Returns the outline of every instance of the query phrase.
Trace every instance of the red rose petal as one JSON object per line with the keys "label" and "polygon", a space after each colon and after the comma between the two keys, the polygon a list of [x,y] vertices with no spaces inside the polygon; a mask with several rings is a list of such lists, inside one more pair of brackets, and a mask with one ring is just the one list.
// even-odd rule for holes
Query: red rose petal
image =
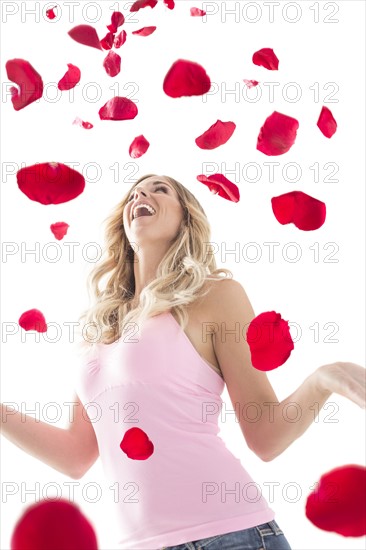
{"label": "red rose petal", "polygon": [[140,36],[146,36],[150,35],[156,30],[156,26],[148,26],[132,32],[132,34],[134,34]]}
{"label": "red rose petal", "polygon": [[202,16],[206,15],[206,13],[205,11],[195,7],[191,7],[193,8],[190,8],[190,15],[193,16]]}
{"label": "red rose petal", "polygon": [[272,48],[264,48],[259,50],[253,54],[252,60],[255,65],[262,66],[269,70],[278,70],[279,61],[274,52]]}
{"label": "red rose petal", "polygon": [[240,198],[239,190],[236,185],[221,174],[217,173],[209,176],[201,175],[197,176],[197,180],[206,185],[210,189],[211,193],[216,194],[225,199],[234,202],[238,202]]}
{"label": "red rose petal", "polygon": [[127,34],[125,30],[123,30],[115,37],[114,42],[114,46],[115,48],[119,48],[125,43]]}
{"label": "red rose petal", "polygon": [[103,62],[103,66],[109,76],[113,77],[119,74],[121,65],[121,57],[115,52],[111,50],[107,55],[104,60]]}
{"label": "red rose petal", "polygon": [[143,135],[138,135],[132,142],[129,148],[129,154],[131,158],[138,158],[142,156],[147,150],[149,148],[150,144]]}
{"label": "red rose petal", "polygon": [[157,3],[157,0],[136,0],[133,4],[130,9],[130,12],[136,12],[143,8],[147,7],[148,6],[152,8],[154,8]]}
{"label": "red rose petal", "polygon": [[107,26],[107,29],[112,33],[116,33],[119,26],[123,24],[125,20],[124,15],[120,12],[114,11],[111,17],[111,24]]}
{"label": "red rose petal", "polygon": [[317,488],[307,497],[305,511],[305,515],[314,525],[320,529],[337,533],[345,537],[363,537],[366,533],[366,467],[355,464],[349,464],[349,465],[338,467],[321,476],[320,481],[316,484]]}
{"label": "red rose petal", "polygon": [[59,549],[98,550],[98,541],[93,526],[76,505],[62,498],[54,499],[49,499],[39,502],[27,507],[16,524],[11,539],[11,550],[44,550]]}
{"label": "red rose petal", "polygon": [[120,444],[120,448],[127,456],[129,458],[136,460],[145,460],[153,454],[154,450],[154,445],[150,440],[145,432],[139,428],[134,427],[127,430]]}
{"label": "red rose petal", "polygon": [[68,31],[69,36],[75,41],[84,45],[96,48],[102,50],[102,47],[96,31],[93,26],[81,24],[75,27]]}
{"label": "red rose petal", "polygon": [[248,88],[251,88],[258,85],[259,83],[258,81],[252,80],[243,79],[244,83],[246,84]]}
{"label": "red rose petal", "polygon": [[51,224],[50,228],[52,232],[57,240],[62,240],[62,239],[66,234],[69,227],[68,223],[62,222],[56,222],[55,224]]}
{"label": "red rose petal", "polygon": [[99,111],[99,115],[102,120],[124,120],[133,119],[137,116],[138,112],[137,106],[134,102],[129,99],[125,97],[116,96],[109,100]]}
{"label": "red rose petal", "polygon": [[18,322],[21,327],[22,328],[27,331],[31,330],[35,330],[42,333],[47,331],[47,325],[44,316],[40,310],[36,309],[28,310],[21,315]]}
{"label": "red rose petal", "polygon": [[252,365],[257,369],[263,371],[273,370],[286,362],[294,348],[293,341],[289,329],[288,322],[282,319],[280,314],[273,311],[258,314],[251,322],[246,333],[247,342],[250,348]]}
{"label": "red rose petal", "polygon": [[68,70],[62,78],[58,83],[58,88],[62,91],[68,90],[74,88],[79,81],[81,77],[81,73],[80,69],[76,66],[72,64],[67,64]]}
{"label": "red rose petal", "polygon": [[163,0],[165,5],[166,5],[168,9],[172,10],[175,6],[175,4],[174,0]]}
{"label": "red rose petal", "polygon": [[326,217],[326,207],[325,203],[314,198],[300,191],[294,191],[272,198],[271,200],[273,212],[278,222],[284,225],[292,222],[298,228],[305,231],[315,230],[323,225]]}
{"label": "red rose petal", "polygon": [[297,120],[293,118],[275,111],[265,121],[260,130],[257,141],[257,149],[263,153],[270,156],[275,156],[283,154],[287,152],[295,142],[296,134],[299,124]]}
{"label": "red rose petal", "polygon": [[51,204],[58,204],[70,201],[82,193],[85,187],[85,181],[83,175],[62,163],[49,162],[51,163],[45,163],[37,164],[20,169],[16,175],[19,188],[28,198],[46,205]]}
{"label": "red rose petal", "polygon": [[329,108],[323,106],[318,120],[317,125],[325,137],[331,138],[337,129],[337,123],[334,118]]}
{"label": "red rose petal", "polygon": [[218,121],[214,124],[206,131],[195,140],[197,146],[203,149],[213,149],[218,147],[224,144],[229,140],[233,133],[236,127],[235,123],[231,122],[224,122],[217,120]]}
{"label": "red rose petal", "polygon": [[11,99],[14,109],[17,111],[23,108],[33,102],[42,97],[43,91],[43,82],[40,75],[32,66],[28,61],[21,59],[13,59],[7,61],[5,66],[7,74],[9,80],[16,83],[19,87],[20,91],[16,87],[11,87],[10,90],[12,96]]}
{"label": "red rose petal", "polygon": [[53,10],[58,7],[57,5],[52,8],[47,10],[46,11],[46,17],[50,19],[51,20],[52,20],[57,17],[56,16]]}
{"label": "red rose petal", "polygon": [[205,70],[202,66],[195,62],[180,59],[180,60],[175,61],[167,73],[163,83],[163,91],[169,96],[175,98],[185,96],[203,95],[208,92],[211,86],[211,81]]}
{"label": "red rose petal", "polygon": [[112,48],[114,41],[114,33],[112,32],[108,32],[104,38],[100,41],[100,43],[103,49],[108,50],[109,50]]}
{"label": "red rose petal", "polygon": [[83,120],[78,117],[77,116],[73,122],[73,124],[78,125],[86,129],[90,129],[93,128],[93,124],[90,124],[92,123],[81,121]]}

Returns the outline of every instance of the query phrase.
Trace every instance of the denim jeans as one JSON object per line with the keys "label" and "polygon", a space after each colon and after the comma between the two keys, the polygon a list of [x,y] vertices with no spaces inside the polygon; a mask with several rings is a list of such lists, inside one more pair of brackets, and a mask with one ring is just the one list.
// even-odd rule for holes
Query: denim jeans
{"label": "denim jeans", "polygon": [[267,523],[261,524],[254,527],[228,533],[190,542],[185,543],[175,546],[161,548],[160,550],[240,550],[292,550],[283,532],[275,520],[273,520]]}

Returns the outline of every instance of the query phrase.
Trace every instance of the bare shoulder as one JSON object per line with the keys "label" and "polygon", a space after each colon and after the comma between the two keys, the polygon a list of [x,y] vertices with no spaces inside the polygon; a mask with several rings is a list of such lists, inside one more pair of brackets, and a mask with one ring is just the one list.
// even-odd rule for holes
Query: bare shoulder
{"label": "bare shoulder", "polygon": [[210,289],[205,297],[204,307],[206,318],[212,322],[216,332],[219,323],[229,321],[230,317],[237,315],[239,304],[246,309],[246,314],[250,317],[254,317],[254,313],[243,286],[233,278],[227,278],[215,279],[211,278],[206,281],[206,288]]}

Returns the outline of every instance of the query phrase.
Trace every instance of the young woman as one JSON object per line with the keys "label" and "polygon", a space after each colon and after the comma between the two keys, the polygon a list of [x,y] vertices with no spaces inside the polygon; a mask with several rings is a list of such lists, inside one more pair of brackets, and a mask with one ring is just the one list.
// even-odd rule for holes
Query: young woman
{"label": "young woman", "polygon": [[[109,486],[117,487],[116,515],[120,531],[119,548],[131,550],[199,550],[237,550],[242,549],[291,550],[286,537],[274,518],[275,514],[263,497],[245,498],[254,481],[218,435],[218,416],[223,402],[220,397],[226,385],[247,445],[261,460],[270,461],[280,454],[309,427],[314,418],[310,405],[316,401],[322,406],[334,391],[364,407],[364,368],[352,363],[337,363],[321,366],[286,400],[280,404],[266,374],[252,367],[245,335],[248,325],[255,315],[244,289],[227,269],[217,269],[210,242],[210,227],[204,211],[192,193],[176,180],[166,176],[146,175],[138,180],[108,218],[106,231],[107,257],[90,273],[88,282],[95,299],[93,305],[79,318],[97,331],[82,343],[88,352],[81,362],[76,381],[74,420],[66,431],[44,423],[21,422],[21,413],[9,416],[2,429],[5,436],[25,451],[75,479],[81,479],[100,455]],[[302,408],[301,420],[295,423],[285,422],[280,409],[289,401],[296,401]],[[256,403],[263,413],[259,422],[250,422],[240,414],[243,403]],[[91,422],[86,412],[88,403],[93,403],[102,412],[97,422]],[[267,405],[274,403],[275,416],[270,423]],[[107,275],[106,287],[101,291],[98,283]],[[228,278],[218,277],[225,272]]]}

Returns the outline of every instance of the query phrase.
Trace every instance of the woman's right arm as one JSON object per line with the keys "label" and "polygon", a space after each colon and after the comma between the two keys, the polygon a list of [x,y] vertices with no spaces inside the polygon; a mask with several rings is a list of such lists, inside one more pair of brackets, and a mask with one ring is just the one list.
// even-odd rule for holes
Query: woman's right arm
{"label": "woman's right arm", "polygon": [[67,429],[62,428],[37,420],[31,416],[8,408],[1,402],[1,418],[0,431],[6,438],[25,452],[38,459],[60,472],[74,479],[80,479],[99,457],[99,450],[93,426],[77,395],[75,395],[72,419]]}

